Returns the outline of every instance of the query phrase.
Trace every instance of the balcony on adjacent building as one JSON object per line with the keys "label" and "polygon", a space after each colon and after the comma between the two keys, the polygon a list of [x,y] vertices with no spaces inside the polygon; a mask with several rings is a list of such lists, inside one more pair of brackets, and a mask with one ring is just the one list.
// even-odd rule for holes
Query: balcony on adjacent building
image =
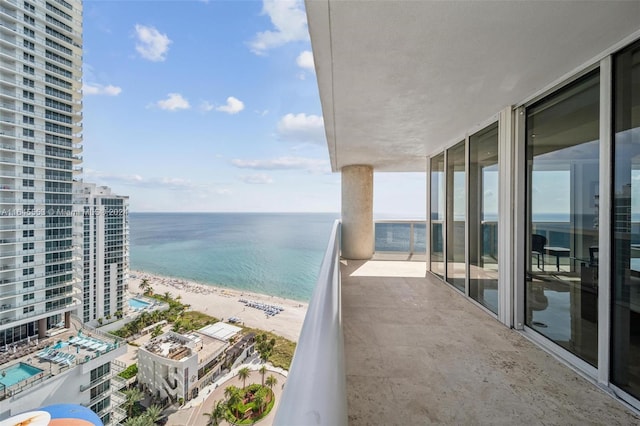
{"label": "balcony on adjacent building", "polygon": [[[319,277],[318,283],[309,307],[285,390],[274,424],[364,425],[369,424],[506,424],[515,421],[525,424],[638,424],[640,416],[618,399],[529,340],[525,334],[506,327],[480,305],[465,297],[455,288],[428,272],[424,261],[397,260],[402,253],[377,252],[371,260],[352,261],[339,258],[339,225],[335,226]],[[387,233],[375,241],[396,239]]]}

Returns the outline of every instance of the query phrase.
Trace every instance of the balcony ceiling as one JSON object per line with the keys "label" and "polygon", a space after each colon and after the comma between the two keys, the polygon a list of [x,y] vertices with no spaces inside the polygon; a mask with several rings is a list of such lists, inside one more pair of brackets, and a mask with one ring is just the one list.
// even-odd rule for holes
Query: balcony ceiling
{"label": "balcony ceiling", "polygon": [[425,171],[425,157],[463,138],[466,132],[485,123],[505,107],[516,104],[594,59],[611,46],[640,31],[640,1],[363,1],[307,0],[306,5],[328,144],[333,171],[337,171],[346,165],[370,164],[378,171]]}

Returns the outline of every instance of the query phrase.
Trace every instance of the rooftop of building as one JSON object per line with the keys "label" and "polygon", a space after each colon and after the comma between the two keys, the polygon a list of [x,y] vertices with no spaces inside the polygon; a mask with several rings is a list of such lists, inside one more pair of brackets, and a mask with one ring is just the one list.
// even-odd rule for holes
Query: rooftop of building
{"label": "rooftop of building", "polygon": [[43,338],[33,337],[14,345],[6,345],[1,347],[0,360],[3,372],[19,367],[28,369],[33,374],[24,379],[6,386],[0,382],[0,400],[29,389],[51,378],[71,369],[123,347],[122,343],[117,339],[106,335],[89,327],[83,327],[78,321],[73,320],[70,328],[60,329],[58,333],[52,336]]}
{"label": "rooftop of building", "polygon": [[179,335],[175,333],[169,332],[155,338],[150,341],[144,347],[144,349],[151,353],[164,357],[168,359],[178,361],[192,356],[195,345],[196,342],[188,337]]}
{"label": "rooftop of building", "polygon": [[168,332],[149,341],[143,348],[150,352],[175,361],[179,361],[187,358],[195,354],[197,355],[199,363],[205,362],[217,356],[224,348],[228,346],[227,342],[209,336],[198,331],[194,331],[184,335],[172,332]]}
{"label": "rooftop of building", "polygon": [[231,339],[243,330],[239,327],[220,321],[220,322],[215,323],[204,327],[199,330],[198,329],[199,333],[204,334],[213,338],[227,342]]}

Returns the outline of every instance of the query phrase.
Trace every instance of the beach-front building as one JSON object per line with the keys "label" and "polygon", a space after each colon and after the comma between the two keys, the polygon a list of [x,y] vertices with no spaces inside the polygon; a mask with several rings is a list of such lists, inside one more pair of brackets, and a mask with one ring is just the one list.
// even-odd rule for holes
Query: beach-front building
{"label": "beach-front building", "polygon": [[127,349],[126,343],[88,327],[83,327],[78,318],[74,316],[71,321],[72,328],[49,338],[29,340],[17,345],[9,345],[0,356],[0,422],[16,414],[49,405],[73,402],[89,408],[97,414],[105,425],[117,424],[126,417],[125,411],[119,406],[125,402],[125,397],[119,390],[126,386],[126,381],[117,376],[126,366],[116,359],[126,353]]}
{"label": "beach-front building", "polygon": [[64,1],[1,1],[0,6],[0,344],[12,344],[37,336],[44,337],[48,330],[58,325],[69,326],[71,313],[81,304],[77,271],[79,256],[72,241],[76,232],[72,215],[74,177],[81,172],[82,131],[82,2],[78,0]]}
{"label": "beach-front building", "polygon": [[122,316],[128,307],[125,298],[128,279],[129,263],[129,243],[128,196],[114,195],[109,187],[80,182],[76,184],[75,201],[78,206],[78,216],[82,223],[82,252],[83,266],[82,270],[83,300],[81,316],[84,322],[90,322],[95,325],[98,319],[108,320],[116,316]]}
{"label": "beach-front building", "polygon": [[208,333],[197,331],[185,335],[169,331],[153,339],[139,349],[138,354],[138,383],[156,398],[167,399],[175,402],[181,399],[187,401],[198,395],[200,389],[214,380],[221,373],[225,358],[225,350],[229,345],[228,341],[212,336]]}
{"label": "beach-front building", "polygon": [[[552,422],[637,423],[640,397],[640,1],[461,2],[404,1],[358,2],[320,0],[306,2],[307,12],[331,166],[342,178],[342,214],[340,238],[337,227],[307,316],[275,424],[345,424],[348,419],[355,424],[513,422]],[[381,172],[423,172],[427,193],[416,193],[427,205],[426,242],[421,254],[426,267],[412,276],[410,264],[370,262],[377,257],[373,204],[374,175]],[[310,380],[308,371],[322,372]]]}

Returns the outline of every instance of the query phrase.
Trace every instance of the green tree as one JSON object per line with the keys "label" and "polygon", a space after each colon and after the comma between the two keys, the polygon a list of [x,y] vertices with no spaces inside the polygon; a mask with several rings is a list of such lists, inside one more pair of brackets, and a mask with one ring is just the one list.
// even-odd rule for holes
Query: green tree
{"label": "green tree", "polygon": [[152,330],[151,337],[154,338],[161,335],[163,333],[162,326],[160,325],[158,325]]}
{"label": "green tree", "polygon": [[259,370],[260,375],[261,373],[262,378],[262,382],[261,383],[263,387],[265,384],[265,375],[267,371],[266,365],[263,364]]}
{"label": "green tree", "polygon": [[264,393],[259,391],[255,393],[254,398],[254,402],[256,406],[258,409],[258,414],[262,414],[266,400]]}
{"label": "green tree", "polygon": [[237,419],[239,415],[238,412],[238,405],[242,400],[241,391],[235,386],[231,385],[226,388],[224,393],[227,400],[227,408],[231,411],[235,411],[235,416]]}
{"label": "green tree", "polygon": [[163,409],[159,406],[155,404],[153,404],[145,411],[144,416],[148,418],[151,422],[152,425],[158,422],[162,417],[162,413]]}
{"label": "green tree", "polygon": [[211,411],[203,414],[204,416],[208,417],[207,426],[219,426],[221,421],[224,419],[225,409],[225,404],[221,401],[214,401]]}
{"label": "green tree", "polygon": [[275,376],[271,375],[266,379],[265,384],[271,389],[273,389],[273,385],[274,387],[278,382],[277,378]]}
{"label": "green tree", "polygon": [[172,294],[168,291],[164,293],[163,297],[165,301],[168,301],[172,299]]}
{"label": "green tree", "polygon": [[271,355],[274,347],[277,341],[273,338],[269,340],[267,335],[264,333],[257,336],[256,339],[256,344],[255,346],[263,362],[267,362]]}
{"label": "green tree", "polygon": [[250,375],[250,371],[248,367],[242,367],[238,372],[238,378],[242,380],[243,380],[243,389],[246,388],[246,380],[249,376]]}
{"label": "green tree", "polygon": [[144,396],[140,390],[136,388],[132,388],[126,390],[122,392],[125,396],[126,400],[123,404],[124,407],[127,411],[128,417],[131,417],[133,409],[136,403],[142,400]]}
{"label": "green tree", "polygon": [[147,294],[151,288],[151,286],[148,279],[144,278],[145,279],[142,279],[139,285],[139,289],[145,294]]}
{"label": "green tree", "polygon": [[122,425],[127,426],[153,426],[153,423],[148,423],[148,419],[147,419],[143,416],[139,416],[137,417],[128,417],[122,424]]}

